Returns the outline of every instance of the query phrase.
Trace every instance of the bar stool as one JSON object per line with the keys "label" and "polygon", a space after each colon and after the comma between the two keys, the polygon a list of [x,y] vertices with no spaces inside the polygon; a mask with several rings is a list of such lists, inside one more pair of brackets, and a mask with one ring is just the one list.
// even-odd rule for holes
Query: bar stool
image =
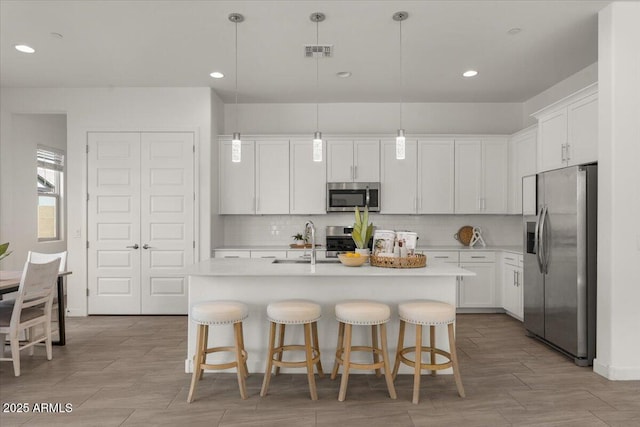
{"label": "bar stool", "polygon": [[[317,322],[321,316],[321,308],[319,304],[306,300],[295,299],[270,303],[267,308],[267,316],[270,322],[269,346],[264,379],[260,395],[264,397],[267,393],[270,383],[272,367],[275,366],[275,375],[279,375],[280,367],[306,367],[311,399],[316,401],[318,398],[314,374],[314,364],[317,369],[320,379],[324,376],[321,363],[317,329]],[[304,324],[304,345],[284,345],[285,329],[286,325],[297,325]],[[305,351],[305,361],[282,361],[284,351]],[[276,325],[279,325],[279,332],[278,347],[275,346]]]}
{"label": "bar stool", "polygon": [[[246,363],[247,353],[244,348],[242,321],[248,317],[248,306],[238,301],[208,301],[196,304],[191,309],[191,320],[197,324],[196,350],[193,361],[193,375],[187,401],[192,402],[197,382],[201,380],[205,369],[218,370],[237,368],[237,375],[241,398],[247,399],[245,379],[249,374]],[[228,325],[233,323],[234,329],[234,346],[207,348],[209,325]],[[235,352],[235,360],[227,363],[211,364],[206,363],[207,354],[218,352]]]}
{"label": "bar stool", "polygon": [[[339,323],[338,339],[334,365],[331,376],[332,381],[337,376],[339,365],[343,365],[343,370],[338,400],[345,401],[350,369],[369,370],[374,369],[377,376],[380,376],[380,368],[384,368],[386,382],[391,399],[396,399],[396,394],[391,373],[389,368],[387,344],[386,324],[390,319],[390,309],[388,305],[374,301],[360,300],[339,302],[335,307],[336,317]],[[372,346],[352,346],[352,325],[371,326]],[[367,351],[372,353],[374,363],[356,363],[351,360],[352,351]],[[380,334],[381,348],[378,347],[378,326],[380,326]]]}
{"label": "bar stool", "polygon": [[[428,300],[415,300],[399,304],[399,314],[400,322],[398,343],[393,372],[394,380],[401,362],[414,368],[413,404],[417,404],[419,400],[420,376],[422,369],[431,370],[432,377],[436,375],[436,371],[452,367],[459,396],[464,398],[465,394],[460,375],[455,343],[454,330],[454,325],[456,317],[455,307],[443,302]],[[436,348],[435,327],[439,325],[448,325],[449,352]],[[406,323],[416,324],[415,347],[404,347],[404,335]],[[422,326],[430,326],[430,347],[422,347]],[[422,363],[422,352],[430,353],[430,364]],[[446,357],[448,361],[441,363],[436,363],[436,354]],[[411,360],[405,357],[405,354],[415,352],[415,359]]]}

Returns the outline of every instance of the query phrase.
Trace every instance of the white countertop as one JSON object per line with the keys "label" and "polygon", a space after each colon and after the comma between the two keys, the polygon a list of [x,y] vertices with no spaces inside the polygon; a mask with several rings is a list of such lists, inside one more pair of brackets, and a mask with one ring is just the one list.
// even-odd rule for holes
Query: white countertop
{"label": "white countertop", "polygon": [[[417,250],[425,252],[432,251],[504,251],[519,254],[523,254],[523,248],[518,245],[489,246],[485,247],[471,247],[459,245],[436,245],[432,246],[418,246]],[[217,248],[213,250],[243,250],[266,251],[309,251],[310,248],[305,249],[299,248],[291,248],[287,246],[279,245],[260,245],[254,246],[240,245],[238,246],[227,246]],[[326,250],[326,246],[318,246],[316,250]]]}
{"label": "white countertop", "polygon": [[194,276],[318,276],[361,277],[387,276],[391,277],[464,276],[474,276],[475,273],[450,264],[441,264],[435,263],[423,268],[409,268],[403,269],[375,267],[366,264],[359,267],[348,267],[338,263],[319,263],[315,265],[315,272],[312,271],[311,265],[307,263],[301,264],[273,264],[274,259],[229,258],[216,258],[202,261],[186,269],[184,274]]}

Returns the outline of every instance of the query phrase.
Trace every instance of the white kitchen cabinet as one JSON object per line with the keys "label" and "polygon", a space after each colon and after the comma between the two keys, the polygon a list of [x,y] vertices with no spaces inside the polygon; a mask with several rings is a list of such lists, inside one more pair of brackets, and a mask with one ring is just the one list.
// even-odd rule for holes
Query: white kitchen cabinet
{"label": "white kitchen cabinet", "polygon": [[[312,142],[310,138],[309,140],[294,140],[290,141],[290,154],[289,159],[290,163],[289,204],[291,214],[326,214],[326,154],[321,162],[314,162],[312,156]],[[323,141],[323,153],[326,153],[326,143]]]}
{"label": "white kitchen cabinet", "polygon": [[455,140],[455,213],[507,213],[508,179],[508,141],[504,138],[488,138],[484,139]]}
{"label": "white kitchen cabinet", "polygon": [[406,158],[402,160],[396,159],[395,140],[383,140],[381,143],[381,168],[380,172],[381,192],[381,214],[411,214],[417,212],[417,141],[406,140],[405,147]]}
{"label": "white kitchen cabinet", "polygon": [[255,173],[255,214],[289,214],[289,140],[274,140],[265,141],[259,140],[255,142],[255,156],[256,160]]}
{"label": "white kitchen cabinet", "polygon": [[455,144],[453,139],[440,139],[438,140],[418,140],[417,145],[418,158],[417,173],[417,193],[418,197],[417,208],[417,213],[424,214],[439,214],[454,213],[455,177],[454,173],[455,153]]}
{"label": "white kitchen cabinet", "polygon": [[241,150],[241,162],[231,162],[231,140],[224,140],[220,142],[220,152],[219,164],[220,168],[219,177],[219,214],[255,214],[255,152],[254,141],[242,141]]}
{"label": "white kitchen cabinet", "polygon": [[250,258],[287,258],[287,250],[250,250]]}
{"label": "white kitchen cabinet", "polygon": [[595,83],[533,114],[538,120],[538,171],[545,171],[558,168],[597,161],[598,113],[598,103],[597,85]]}
{"label": "white kitchen cabinet", "polygon": [[524,313],[523,310],[523,279],[522,256],[510,253],[505,253],[503,260],[502,295],[503,307],[508,314],[522,321]]}
{"label": "white kitchen cabinet", "polygon": [[512,214],[522,214],[523,204],[523,186],[522,177],[536,174],[537,168],[537,126],[532,126],[517,133],[511,136],[509,142],[509,198],[508,212]]}
{"label": "white kitchen cabinet", "polygon": [[[305,249],[292,250],[286,251],[286,258],[297,259],[310,259],[311,255],[311,248]],[[326,250],[320,250],[316,249],[316,259],[326,259]]]}
{"label": "white kitchen cabinet", "polygon": [[327,182],[378,182],[380,179],[380,155],[379,140],[329,140],[326,142],[327,146]]}
{"label": "white kitchen cabinet", "polygon": [[215,250],[214,253],[215,258],[251,258],[251,250]]}
{"label": "white kitchen cabinet", "polygon": [[458,292],[458,307],[463,308],[494,308],[498,305],[496,299],[496,270],[494,262],[464,262],[460,261],[460,267],[476,273],[476,276],[470,276],[460,277]]}
{"label": "white kitchen cabinet", "polygon": [[422,253],[424,253],[427,258],[427,265],[431,265],[437,263],[459,264],[459,253],[456,251],[426,251]]}

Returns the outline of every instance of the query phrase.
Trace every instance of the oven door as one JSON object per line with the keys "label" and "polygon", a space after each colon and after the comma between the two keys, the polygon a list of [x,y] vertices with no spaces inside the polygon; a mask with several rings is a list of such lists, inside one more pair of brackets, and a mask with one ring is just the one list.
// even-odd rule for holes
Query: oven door
{"label": "oven door", "polygon": [[327,212],[338,212],[353,211],[356,206],[363,210],[366,205],[372,213],[380,210],[379,202],[380,196],[379,183],[327,183]]}

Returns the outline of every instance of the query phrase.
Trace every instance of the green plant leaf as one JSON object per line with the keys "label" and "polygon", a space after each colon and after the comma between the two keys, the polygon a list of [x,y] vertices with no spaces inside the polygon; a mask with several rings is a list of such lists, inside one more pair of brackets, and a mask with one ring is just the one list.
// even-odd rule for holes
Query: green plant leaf
{"label": "green plant leaf", "polygon": [[9,251],[7,252],[9,246],[9,242],[1,244],[0,245],[0,260],[4,259],[5,258],[11,254],[13,252]]}

